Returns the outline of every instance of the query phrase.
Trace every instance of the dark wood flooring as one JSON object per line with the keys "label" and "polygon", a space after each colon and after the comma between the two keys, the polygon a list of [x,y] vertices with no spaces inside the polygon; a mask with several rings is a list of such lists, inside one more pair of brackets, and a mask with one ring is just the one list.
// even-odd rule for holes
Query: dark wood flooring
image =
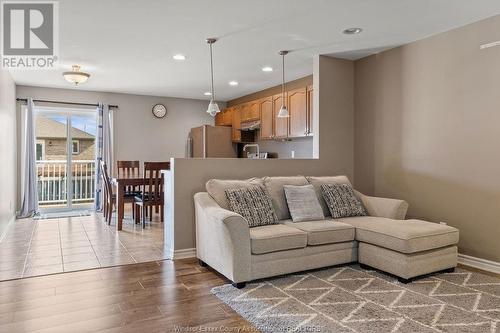
{"label": "dark wood flooring", "polygon": [[90,332],[131,332],[135,333],[170,332],[252,332],[257,331],[250,324],[217,298],[211,294],[210,288],[230,282],[225,278],[209,269],[201,267],[195,259],[186,259],[173,262],[169,260],[59,274],[0,282],[0,333],[27,332],[56,332],[67,333]]}
{"label": "dark wood flooring", "polygon": [[76,272],[0,282],[0,333],[23,332],[54,332],[69,333],[102,331],[107,332],[184,332],[189,330],[199,332],[201,328],[213,332],[235,332],[242,328],[248,331],[256,331],[252,326],[229,307],[211,294],[210,288],[230,282],[215,272],[201,266],[193,259],[173,261],[169,260]]}

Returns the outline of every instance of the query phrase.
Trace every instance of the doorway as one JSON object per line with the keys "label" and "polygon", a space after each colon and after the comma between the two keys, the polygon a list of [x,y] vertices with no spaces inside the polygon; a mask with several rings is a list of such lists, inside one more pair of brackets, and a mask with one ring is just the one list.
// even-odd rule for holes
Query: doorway
{"label": "doorway", "polygon": [[58,212],[89,209],[94,205],[95,189],[95,173],[97,118],[97,113],[95,109],[74,109],[37,106],[35,110],[35,132],[36,140],[35,153],[37,177],[37,187],[40,212]]}

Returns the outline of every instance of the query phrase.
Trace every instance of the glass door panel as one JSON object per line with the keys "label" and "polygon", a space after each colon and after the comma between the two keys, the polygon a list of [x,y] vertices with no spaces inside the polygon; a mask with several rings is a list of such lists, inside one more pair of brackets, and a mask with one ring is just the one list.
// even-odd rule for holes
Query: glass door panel
{"label": "glass door panel", "polygon": [[37,182],[39,205],[41,210],[66,210],[88,208],[94,204],[95,180],[95,139],[97,127],[96,110],[80,110],[61,108],[37,107],[35,111],[35,121],[36,143],[35,152],[36,156]]}
{"label": "glass door panel", "polygon": [[72,205],[75,209],[86,207],[93,204],[95,191],[95,179],[96,133],[97,125],[95,112],[81,111],[79,112],[75,111],[71,113],[71,163],[73,192],[72,201]]}
{"label": "glass door panel", "polygon": [[36,158],[37,184],[39,203],[40,208],[68,208],[68,177],[67,168],[68,164],[67,143],[67,133],[68,119],[66,115],[56,112],[43,112],[35,112],[35,126],[36,144],[35,148]]}

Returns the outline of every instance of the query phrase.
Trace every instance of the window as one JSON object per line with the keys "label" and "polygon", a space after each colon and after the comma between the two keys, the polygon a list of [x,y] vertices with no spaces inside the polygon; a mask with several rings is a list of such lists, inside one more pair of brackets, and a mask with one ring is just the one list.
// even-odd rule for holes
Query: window
{"label": "window", "polygon": [[36,143],[36,161],[44,160],[45,158],[45,141],[43,140],[37,140]]}
{"label": "window", "polygon": [[80,153],[80,149],[79,142],[78,140],[73,140],[72,143],[72,154],[75,155]]}

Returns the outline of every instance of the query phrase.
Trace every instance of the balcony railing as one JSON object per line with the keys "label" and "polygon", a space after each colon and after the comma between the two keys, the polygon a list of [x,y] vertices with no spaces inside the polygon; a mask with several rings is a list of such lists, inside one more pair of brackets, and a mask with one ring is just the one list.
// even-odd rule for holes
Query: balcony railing
{"label": "balcony railing", "polygon": [[[67,183],[68,179],[67,164],[66,160],[41,160],[36,161],[37,177],[38,200],[40,205],[55,205],[66,204],[68,199],[67,190]],[[71,167],[72,183],[72,201],[75,203],[90,203],[94,201],[95,185],[95,161],[91,160],[74,160]]]}

